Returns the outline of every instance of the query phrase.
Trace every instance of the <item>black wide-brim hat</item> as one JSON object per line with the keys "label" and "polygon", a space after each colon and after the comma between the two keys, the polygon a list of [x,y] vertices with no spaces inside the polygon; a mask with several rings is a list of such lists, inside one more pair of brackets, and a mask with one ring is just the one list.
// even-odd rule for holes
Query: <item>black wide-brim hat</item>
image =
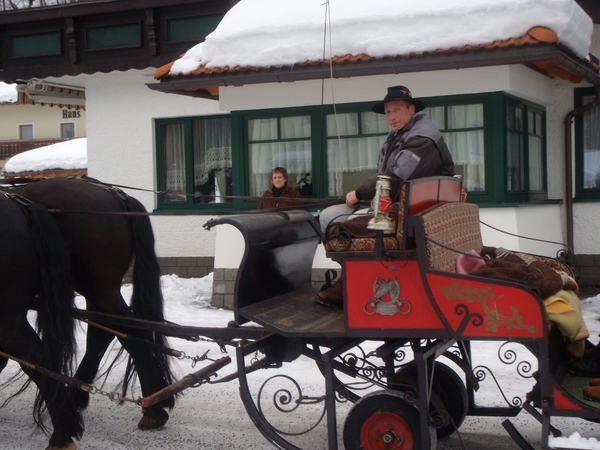
{"label": "black wide-brim hat", "polygon": [[412,94],[408,88],[404,86],[395,86],[388,88],[388,92],[383,101],[376,104],[372,107],[372,111],[379,114],[385,114],[384,105],[388,102],[392,101],[401,100],[406,101],[412,103],[415,107],[415,112],[419,112],[425,109],[426,107],[425,103],[421,100],[412,98]]}

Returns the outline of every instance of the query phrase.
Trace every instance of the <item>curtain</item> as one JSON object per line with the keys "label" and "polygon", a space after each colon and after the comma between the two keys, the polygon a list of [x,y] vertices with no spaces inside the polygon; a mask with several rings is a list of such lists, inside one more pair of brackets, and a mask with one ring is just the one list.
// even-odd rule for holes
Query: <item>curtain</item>
{"label": "curtain", "polygon": [[[249,152],[249,173],[250,195],[261,196],[265,190],[271,186],[270,173],[276,167],[283,167],[288,171],[289,182],[293,187],[297,187],[298,183],[302,177],[312,172],[312,156],[310,116],[297,116],[293,117],[273,118],[248,120]],[[269,141],[251,143],[255,141]]]}
{"label": "curtain", "polygon": [[167,192],[164,196],[164,201],[182,201],[186,199],[185,195],[186,191],[185,160],[184,131],[184,124],[169,124],[162,126],[163,166],[163,190]]}
{"label": "curtain", "polygon": [[328,140],[327,147],[328,175],[328,195],[333,196],[338,196],[346,194],[343,184],[345,174],[367,170],[376,173],[379,153],[382,142],[382,136],[375,136],[364,138],[332,139]]}
{"label": "curtain", "polygon": [[231,176],[232,160],[230,122],[230,118],[206,118],[192,121],[193,158],[194,162],[194,191],[197,203],[206,203],[211,202],[220,203],[232,200],[221,197],[230,194],[228,187],[231,183]]}
{"label": "curtain", "polygon": [[[376,172],[380,148],[390,128],[384,116],[371,112],[356,113],[331,114],[326,117],[327,137],[328,196],[341,196],[351,189],[349,186],[344,186],[344,181],[349,174],[364,171]],[[375,136],[361,136],[361,134],[379,134]]]}
{"label": "curtain", "polygon": [[[441,129],[448,128],[443,135],[454,161],[456,171],[462,175],[463,185],[467,191],[480,191],[485,189],[484,140],[484,111],[483,104],[471,104],[469,105],[457,105],[447,107],[447,126],[444,121],[443,107],[432,108],[432,111],[426,110],[432,121]],[[451,131],[459,129],[463,131]]]}
{"label": "curtain", "polygon": [[474,130],[476,131],[454,132],[450,132],[444,133],[444,139],[452,155],[455,166],[455,170],[462,175],[463,183],[466,190],[471,191],[480,191],[485,189],[484,139],[484,134],[483,130]]}

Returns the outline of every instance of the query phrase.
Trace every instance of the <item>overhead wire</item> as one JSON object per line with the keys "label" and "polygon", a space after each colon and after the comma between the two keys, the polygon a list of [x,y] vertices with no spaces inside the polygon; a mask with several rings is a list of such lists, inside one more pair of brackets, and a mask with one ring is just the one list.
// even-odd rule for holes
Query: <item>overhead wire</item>
{"label": "overhead wire", "polygon": [[[325,124],[325,133],[327,133],[326,122],[326,116],[324,112],[325,94],[325,83],[328,78],[330,82],[331,101],[335,123],[335,129],[338,145],[339,168],[342,172],[346,169],[343,156],[343,151],[336,103],[335,96],[333,66],[332,27],[331,20],[331,13],[330,0],[326,0],[324,4],[325,8],[325,12],[323,34],[323,50],[322,54],[323,68],[323,75],[321,81],[321,114],[322,112],[321,124]],[[328,66],[329,70],[329,77],[325,76],[325,71]],[[329,47],[329,56],[327,59],[326,48]],[[329,164],[325,165],[329,172]],[[329,158],[327,158],[327,164],[330,163]],[[325,141],[327,142],[327,135]]]}

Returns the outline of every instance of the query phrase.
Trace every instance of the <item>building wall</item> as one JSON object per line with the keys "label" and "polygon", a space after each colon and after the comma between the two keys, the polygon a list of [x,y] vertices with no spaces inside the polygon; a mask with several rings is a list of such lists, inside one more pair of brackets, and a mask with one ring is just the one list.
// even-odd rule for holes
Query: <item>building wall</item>
{"label": "building wall", "polygon": [[86,137],[86,110],[79,110],[39,105],[20,104],[12,103],[0,104],[0,140],[15,140],[19,139],[19,125],[33,124],[34,135],[34,139],[48,139],[61,137],[60,123],[75,123],[75,138]]}
{"label": "building wall", "polygon": [[[322,83],[315,81],[222,88],[220,102],[150,91],[145,84],[154,82],[151,70],[119,73],[86,75],[85,80],[88,116],[87,131],[90,175],[104,181],[151,190],[155,189],[155,149],[153,121],[157,118],[219,114],[234,109],[257,109],[320,104]],[[389,86],[400,84],[408,85],[417,97],[484,92],[505,91],[546,106],[548,113],[548,170],[550,199],[564,199],[564,117],[573,107],[573,84],[548,78],[521,65],[497,67],[334,80],[325,82],[325,101],[330,103],[332,97],[338,103],[380,100]],[[215,284],[215,306],[228,306],[232,299],[235,273],[240,261],[243,248],[238,231],[232,227],[220,226],[208,231],[201,226],[211,217],[205,216],[164,215],[152,217],[158,255],[166,261],[181,257],[181,261],[164,267],[179,267],[186,258],[214,258]],[[482,208],[481,215],[483,222],[514,234],[565,243],[565,216],[563,204],[548,205],[524,205],[513,208]],[[558,246],[499,234],[483,228],[484,244],[555,256]],[[315,284],[321,283],[321,274],[327,267],[337,267],[325,255],[321,247],[314,258]],[[150,192],[129,191],[141,200],[148,210],[154,210],[156,203],[155,193]],[[597,208],[578,204],[578,209],[592,211]],[[578,210],[576,220],[587,215]],[[581,243],[581,232],[578,228],[576,238]],[[73,83],[68,77],[63,77],[65,83]]]}
{"label": "building wall", "polygon": [[[581,284],[587,286],[600,287],[600,202],[574,202],[574,239],[575,267]],[[600,25],[595,25],[592,37],[592,42],[591,53],[597,56],[600,56]]]}
{"label": "building wall", "polygon": [[[133,196],[139,199],[150,212],[156,207],[156,195],[152,191],[156,188],[155,165],[154,118],[222,113],[217,102],[178,95],[170,95],[149,90],[145,84],[153,81],[153,70],[141,71],[115,72],[108,74],[94,74],[85,78],[88,127],[88,174],[106,182],[145,189],[149,192],[127,191]],[[165,215],[151,217],[156,239],[156,249],[159,257],[214,257],[215,232],[205,230],[202,226],[210,217],[202,216]]]}

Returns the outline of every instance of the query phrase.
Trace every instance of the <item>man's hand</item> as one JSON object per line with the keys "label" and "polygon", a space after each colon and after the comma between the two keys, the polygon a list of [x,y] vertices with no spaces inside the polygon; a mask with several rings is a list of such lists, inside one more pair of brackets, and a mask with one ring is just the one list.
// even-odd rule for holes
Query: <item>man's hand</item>
{"label": "man's hand", "polygon": [[359,199],[357,197],[355,191],[350,191],[352,192],[347,193],[346,198],[346,205],[351,206],[353,206],[359,203]]}

